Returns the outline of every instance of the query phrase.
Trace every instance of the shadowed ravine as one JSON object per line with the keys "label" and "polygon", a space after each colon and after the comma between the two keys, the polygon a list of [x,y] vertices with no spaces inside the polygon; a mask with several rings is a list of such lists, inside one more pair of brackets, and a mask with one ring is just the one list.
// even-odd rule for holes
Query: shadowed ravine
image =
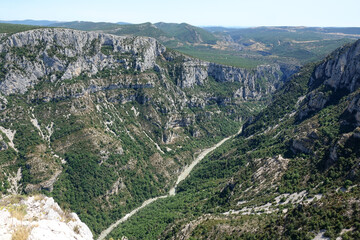
{"label": "shadowed ravine", "polygon": [[139,211],[139,210],[156,201],[159,199],[166,198],[170,196],[174,196],[176,193],[176,188],[179,183],[188,177],[193,168],[205,157],[228,140],[241,133],[242,128],[240,128],[240,130],[235,134],[225,138],[220,141],[213,146],[202,151],[200,153],[192,163],[188,166],[184,168],[180,175],[179,175],[174,187],[170,189],[169,193],[166,195],[153,198],[144,201],[142,205],[124,216],[124,217],[118,220],[107,228],[107,229],[102,232],[98,238],[98,240],[102,240],[105,239],[108,234],[115,228],[120,224],[124,222]]}

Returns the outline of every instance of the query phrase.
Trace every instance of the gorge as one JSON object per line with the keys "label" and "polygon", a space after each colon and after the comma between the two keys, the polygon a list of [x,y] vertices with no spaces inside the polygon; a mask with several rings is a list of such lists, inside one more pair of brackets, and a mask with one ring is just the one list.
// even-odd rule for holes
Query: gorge
{"label": "gorge", "polygon": [[[54,28],[40,28],[14,33],[1,33],[0,39],[0,196],[21,194],[52,197],[65,212],[75,212],[96,238],[161,239],[311,239],[323,230],[331,237],[354,239],[359,235],[359,131],[360,41],[348,44],[336,50],[321,61],[300,66],[275,61],[250,68],[243,68],[209,62],[191,57],[166,47],[154,38],[139,36],[117,36],[101,32]],[[4,200],[0,206],[10,210],[9,202]],[[29,200],[25,197],[21,197],[20,206]],[[91,236],[84,226],[85,235]]]}

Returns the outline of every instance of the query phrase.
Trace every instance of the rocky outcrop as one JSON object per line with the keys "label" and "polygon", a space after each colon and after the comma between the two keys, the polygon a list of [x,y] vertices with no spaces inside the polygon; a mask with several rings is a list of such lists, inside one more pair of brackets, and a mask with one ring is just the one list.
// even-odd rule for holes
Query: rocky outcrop
{"label": "rocky outcrop", "polygon": [[[43,78],[49,77],[53,81],[60,78],[62,80],[69,79],[77,77],[81,74],[93,75],[106,68],[123,67],[126,69],[133,68],[141,72],[151,69],[155,66],[157,57],[165,51],[165,47],[158,43],[155,39],[144,37],[122,37],[92,32],[86,32],[64,29],[38,29],[25,32],[21,32],[10,36],[0,44],[0,52],[5,56],[2,63],[5,69],[8,69],[5,78],[0,84],[0,91],[7,95],[13,93],[25,93],[29,87],[36,85]],[[111,48],[113,55],[105,55],[102,50],[105,47]],[[122,58],[114,56],[124,54],[127,56]]]}
{"label": "rocky outcrop", "polygon": [[293,153],[304,153],[308,154],[312,152],[312,150],[311,148],[313,143],[314,142],[307,138],[303,138],[305,139],[294,139],[292,140],[291,149]]}
{"label": "rocky outcrop", "polygon": [[360,94],[357,94],[351,101],[346,110],[346,112],[350,117],[350,119],[348,119],[349,123],[349,124],[353,124],[355,127],[359,127],[360,125]]}
{"label": "rocky outcrop", "polygon": [[204,85],[205,82],[208,77],[208,71],[209,63],[201,61],[201,60],[192,59],[188,58],[190,59],[185,60],[181,67],[180,68],[178,79],[178,85],[182,88],[190,88],[196,85]]}
{"label": "rocky outcrop", "polygon": [[3,96],[0,94],[0,111],[2,111],[6,109],[7,103],[7,99]]}
{"label": "rocky outcrop", "polygon": [[185,58],[183,64],[176,69],[178,74],[177,81],[178,86],[185,88],[191,88],[198,85],[205,85],[209,77],[218,82],[232,82],[239,83],[243,86],[234,92],[232,97],[243,100],[252,99],[259,99],[265,95],[273,92],[281,86],[283,81],[289,77],[295,71],[286,71],[276,64],[272,65],[261,65],[254,69],[249,70],[247,69],[228,66],[196,60],[191,58]]}
{"label": "rocky outcrop", "polygon": [[309,83],[310,86],[316,86],[318,82],[323,82],[325,86],[328,86],[334,89],[335,91],[345,89],[351,92],[355,91],[360,85],[360,66],[359,62],[360,58],[360,39],[354,44],[343,47],[339,49],[329,56],[324,62],[317,66]]}
{"label": "rocky outcrop", "polygon": [[39,192],[42,190],[46,190],[50,192],[54,191],[53,190],[53,186],[61,172],[62,171],[58,170],[47,180],[38,184],[28,184],[24,190],[26,193]]}
{"label": "rocky outcrop", "polygon": [[353,44],[341,48],[336,51],[327,58],[319,65],[315,68],[309,83],[310,90],[312,90],[307,96],[306,105],[303,106],[299,114],[299,119],[302,119],[306,117],[310,114],[321,109],[332,101],[336,101],[346,94],[351,93],[360,87],[360,40],[359,40]]}
{"label": "rocky outcrop", "polygon": [[0,239],[8,240],[12,239],[27,239],[32,240],[59,239],[89,240],[94,238],[89,228],[78,218],[77,214],[73,213],[64,212],[54,200],[55,199],[39,195],[29,197],[25,197],[16,195],[8,196],[0,200],[0,206],[2,206],[0,212]]}
{"label": "rocky outcrop", "polygon": [[7,142],[1,141],[2,139],[1,135],[0,137],[0,151],[7,150],[8,148],[7,144],[5,143]]}
{"label": "rocky outcrop", "polygon": [[279,87],[282,77],[283,73],[282,73],[279,65],[262,65],[257,67],[256,69],[250,70],[215,64],[210,64],[209,69],[209,75],[217,81],[224,82],[240,82],[243,86],[234,93],[234,97],[240,98],[244,100],[250,99],[259,99],[264,95],[275,91]]}

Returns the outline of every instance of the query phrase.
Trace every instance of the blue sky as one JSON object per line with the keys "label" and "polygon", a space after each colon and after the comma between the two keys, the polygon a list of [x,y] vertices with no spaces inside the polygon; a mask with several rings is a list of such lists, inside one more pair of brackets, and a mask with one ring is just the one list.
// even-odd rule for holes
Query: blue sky
{"label": "blue sky", "polygon": [[45,20],[72,21],[78,20],[85,21],[128,22],[132,23],[153,22],[173,22],[178,23],[185,22],[199,26],[329,26],[360,27],[360,0],[254,0],[131,0],[40,0],[1,0],[0,20],[22,20],[26,19]]}

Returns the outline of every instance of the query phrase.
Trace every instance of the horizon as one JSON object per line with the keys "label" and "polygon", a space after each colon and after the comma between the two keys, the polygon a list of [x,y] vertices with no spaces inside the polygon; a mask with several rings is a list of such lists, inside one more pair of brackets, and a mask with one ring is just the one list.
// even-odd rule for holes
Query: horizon
{"label": "horizon", "polygon": [[135,24],[147,22],[187,23],[196,26],[252,27],[263,26],[283,26],[332,27],[360,27],[360,17],[358,17],[358,11],[360,4],[359,0],[344,0],[340,3],[334,0],[320,0],[316,1],[306,0],[299,2],[290,2],[286,0],[275,0],[270,2],[265,0],[254,0],[250,2],[233,0],[224,0],[220,3],[214,0],[200,0],[196,1],[186,0],[179,1],[175,0],[171,1],[157,0],[148,1],[144,0],[128,1],[105,0],[101,2],[93,0],[84,0],[72,1],[68,0],[56,1],[35,0],[31,1],[19,0],[14,0],[3,2],[0,12],[3,19],[29,19],[37,21],[44,19],[57,19],[52,21],[66,22],[79,21],[104,22],[127,22]]}
{"label": "horizon", "polygon": [[81,22],[102,23],[109,23],[114,24],[125,25],[127,24],[132,25],[148,23],[154,24],[163,22],[163,24],[164,23],[175,24],[187,24],[202,28],[208,28],[212,27],[217,28],[215,27],[224,28],[255,28],[267,27],[269,28],[274,27],[305,28],[360,28],[360,27],[352,26],[319,26],[311,25],[313,26],[299,25],[268,25],[240,26],[242,25],[236,26],[214,25],[194,25],[187,22],[164,22],[163,21],[157,22],[151,22],[147,21],[147,22],[134,23],[126,21],[113,21],[115,22],[107,21],[99,21],[83,20],[63,21],[59,20],[39,19],[13,19],[9,20],[5,19],[0,19],[0,23],[19,24],[24,24],[22,23],[13,23],[16,22],[22,22],[29,21],[40,22],[44,21],[58,23]]}

